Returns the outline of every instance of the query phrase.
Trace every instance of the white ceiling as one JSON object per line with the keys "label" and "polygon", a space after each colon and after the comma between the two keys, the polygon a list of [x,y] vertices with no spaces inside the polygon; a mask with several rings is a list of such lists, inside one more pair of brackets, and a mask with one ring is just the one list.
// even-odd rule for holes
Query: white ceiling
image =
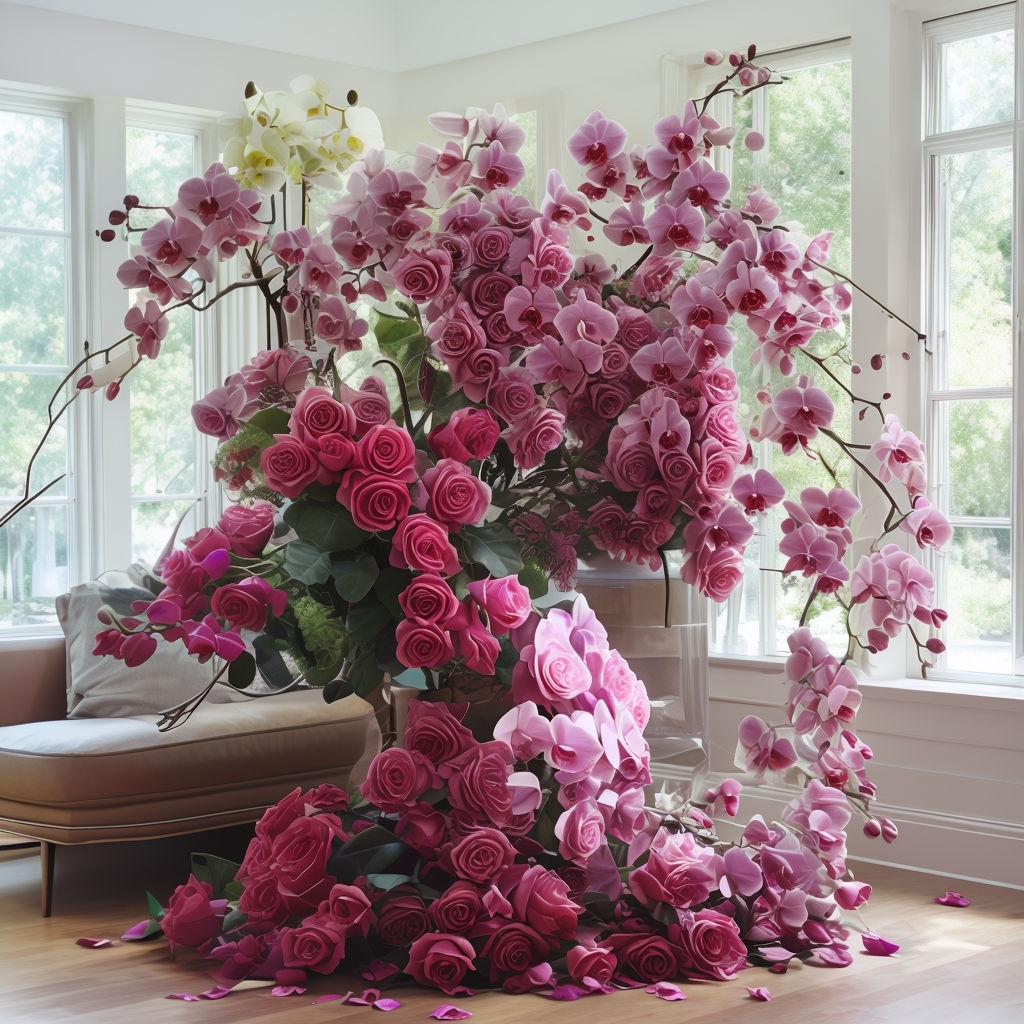
{"label": "white ceiling", "polygon": [[22,5],[323,59],[394,72],[435,65],[631,20],[699,3],[705,0],[520,0],[475,4],[460,0],[299,0],[293,5],[274,0],[98,0],[14,0]]}

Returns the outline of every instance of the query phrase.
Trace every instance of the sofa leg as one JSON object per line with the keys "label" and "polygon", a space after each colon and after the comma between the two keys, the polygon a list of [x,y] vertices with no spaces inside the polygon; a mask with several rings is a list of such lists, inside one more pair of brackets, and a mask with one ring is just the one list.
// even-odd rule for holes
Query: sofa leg
{"label": "sofa leg", "polygon": [[40,842],[41,878],[41,901],[42,917],[51,917],[52,907],[56,844],[44,840]]}

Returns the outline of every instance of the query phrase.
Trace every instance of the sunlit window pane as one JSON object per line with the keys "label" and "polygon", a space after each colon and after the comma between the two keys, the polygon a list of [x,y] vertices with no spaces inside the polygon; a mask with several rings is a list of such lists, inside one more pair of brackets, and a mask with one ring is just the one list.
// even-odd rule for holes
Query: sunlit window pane
{"label": "sunlit window pane", "polygon": [[65,123],[63,117],[0,111],[0,227],[64,232],[67,226],[67,213],[65,191]]}
{"label": "sunlit window pane", "polygon": [[65,359],[67,322],[67,241],[63,236],[49,237],[36,235],[0,234],[0,364],[24,364],[63,365]]}
{"label": "sunlit window pane", "polygon": [[942,71],[940,102],[940,131],[952,131],[1013,120],[1014,114],[1014,49],[1012,28],[944,43],[940,48]]}
{"label": "sunlit window pane", "polygon": [[[55,622],[54,599],[69,588],[68,530],[68,508],[66,504],[53,505],[37,504],[19,515],[0,530],[0,627],[20,627],[48,624]],[[0,502],[0,513],[9,508]]]}
{"label": "sunlit window pane", "polygon": [[1009,517],[1011,509],[1011,399],[946,402],[939,405],[939,417],[944,419],[948,441],[950,489],[950,514],[957,516],[986,517]]}

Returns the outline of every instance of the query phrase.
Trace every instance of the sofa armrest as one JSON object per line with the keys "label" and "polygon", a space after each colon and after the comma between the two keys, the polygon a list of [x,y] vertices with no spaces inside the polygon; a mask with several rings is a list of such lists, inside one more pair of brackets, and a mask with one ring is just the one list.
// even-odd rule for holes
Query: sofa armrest
{"label": "sofa armrest", "polygon": [[63,719],[67,716],[67,676],[65,643],[63,635],[42,637],[0,638],[0,726]]}

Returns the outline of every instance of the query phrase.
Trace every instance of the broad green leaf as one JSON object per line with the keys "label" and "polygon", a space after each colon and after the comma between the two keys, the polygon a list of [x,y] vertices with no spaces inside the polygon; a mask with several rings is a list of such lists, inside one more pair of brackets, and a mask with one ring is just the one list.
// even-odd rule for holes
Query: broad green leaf
{"label": "broad green leaf", "polygon": [[269,435],[288,433],[289,415],[285,410],[275,407],[271,407],[258,411],[248,418],[247,423],[260,429]]}
{"label": "broad green leaf", "polygon": [[543,597],[547,594],[550,582],[548,575],[535,562],[527,562],[518,573],[519,582],[526,587],[532,599],[536,600]]}
{"label": "broad green leaf", "polygon": [[350,551],[358,549],[369,535],[355,525],[348,510],[339,504],[323,504],[299,500],[290,504],[283,514],[284,521],[295,531],[299,538],[326,552]]}
{"label": "broad green leaf", "polygon": [[408,874],[392,873],[371,873],[366,876],[371,885],[383,891],[389,891],[399,885],[409,883],[413,881],[413,876]]}
{"label": "broad green leaf", "polygon": [[523,567],[520,542],[507,527],[500,523],[494,522],[477,527],[469,526],[463,527],[462,534],[467,552],[470,557],[484,566],[493,577],[498,578],[517,574]]}
{"label": "broad green leaf", "polygon": [[284,566],[287,572],[296,580],[307,585],[325,582],[331,575],[331,561],[328,553],[308,541],[300,539],[291,542],[286,546]]}
{"label": "broad green leaf", "polygon": [[239,868],[239,864],[218,856],[201,853],[193,853],[191,857],[191,866],[192,874],[200,881],[204,881],[211,885],[213,892],[213,898],[229,898],[227,891],[234,881]]}
{"label": "broad green leaf", "polygon": [[351,637],[355,642],[372,646],[376,640],[378,634],[393,621],[391,614],[384,606],[375,600],[369,599],[352,608],[346,620],[346,624]]}
{"label": "broad green leaf", "polygon": [[358,553],[354,559],[332,559],[331,574],[339,595],[346,601],[357,602],[362,600],[373,588],[381,571],[374,557],[366,551]]}
{"label": "broad green leaf", "polygon": [[390,613],[394,620],[400,620],[403,614],[398,599],[399,595],[405,590],[412,578],[411,570],[397,568],[390,566],[385,566],[380,572],[373,589],[376,597]]}
{"label": "broad green leaf", "polygon": [[146,894],[149,912],[152,917],[157,918],[164,916],[165,910],[161,904],[151,892],[147,891]]}

